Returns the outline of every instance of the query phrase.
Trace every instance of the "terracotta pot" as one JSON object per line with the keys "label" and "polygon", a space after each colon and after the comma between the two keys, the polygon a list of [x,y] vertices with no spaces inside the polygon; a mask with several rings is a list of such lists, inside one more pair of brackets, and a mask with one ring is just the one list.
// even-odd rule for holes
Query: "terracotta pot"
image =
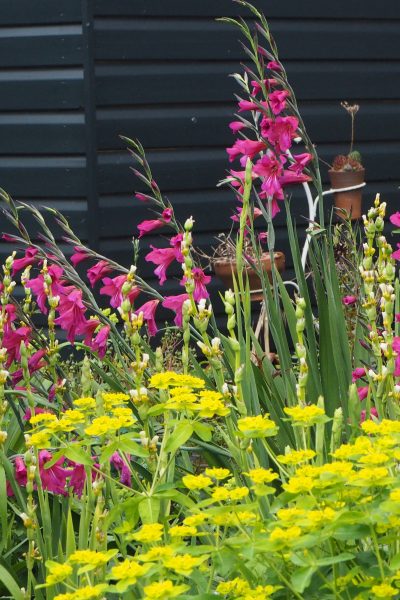
{"label": "terracotta pot", "polygon": [[[351,191],[338,192],[334,194],[334,204],[335,208],[345,210],[350,214],[352,220],[359,219],[362,214],[362,188]],[[365,180],[365,169],[357,171],[337,171],[330,169],[329,174],[332,188],[336,189],[354,186],[363,183]],[[341,211],[336,211],[339,216]]]}
{"label": "terracotta pot", "polygon": [[[233,283],[232,270],[237,275],[236,265],[236,261],[227,259],[218,259],[213,262],[214,269],[217,276],[222,280],[226,287],[233,289]],[[260,290],[262,286],[260,278],[255,270],[248,265],[245,265],[244,270],[247,274],[249,282],[250,290]],[[267,273],[270,283],[272,280],[271,257],[269,251],[262,254],[261,260],[263,271]],[[285,268],[285,255],[281,252],[274,252],[274,260],[276,268],[279,272],[283,272]]]}

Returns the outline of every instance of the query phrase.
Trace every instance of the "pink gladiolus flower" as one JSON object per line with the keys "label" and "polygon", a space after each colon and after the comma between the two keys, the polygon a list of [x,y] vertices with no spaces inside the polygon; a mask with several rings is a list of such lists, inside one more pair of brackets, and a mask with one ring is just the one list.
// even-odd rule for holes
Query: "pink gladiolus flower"
{"label": "pink gladiolus flower", "polygon": [[[42,313],[47,314],[48,310],[46,306],[47,298],[44,289],[44,277],[42,273],[38,277],[27,281],[26,286],[30,288],[36,297],[37,304]],[[51,265],[48,269],[48,274],[52,278],[51,291],[53,296],[65,293],[64,292],[63,288],[64,282],[60,280],[63,274],[63,269],[57,265]]]}
{"label": "pink gladiolus flower", "polygon": [[5,307],[5,321],[3,326],[5,334],[13,330],[11,328],[11,323],[15,321],[17,317],[16,314],[16,309],[15,305],[11,304],[7,304]]}
{"label": "pink gladiolus flower", "polygon": [[242,166],[245,166],[248,157],[251,159],[259,153],[266,148],[266,144],[262,142],[250,140],[237,140],[231,148],[227,148],[226,150],[229,156],[229,161],[232,162],[240,155],[243,155],[241,162]]}
{"label": "pink gladiolus flower", "polygon": [[400,322],[400,313],[396,313],[395,316],[395,322]]}
{"label": "pink gladiolus flower", "polygon": [[342,298],[342,303],[347,306],[350,306],[355,304],[356,302],[357,304],[357,297],[350,295],[348,295]]}
{"label": "pink gladiolus flower", "polygon": [[[81,464],[70,461],[71,471],[69,471],[70,475],[69,481],[66,487],[72,488],[72,492],[80,498],[82,495],[84,487],[86,480],[86,473],[85,466]],[[92,482],[97,478],[97,472],[92,468],[91,474],[91,478]],[[94,463],[93,467],[99,468],[99,463]]]}
{"label": "pink gladiolus flower", "polygon": [[250,111],[260,111],[260,109],[259,105],[254,102],[253,102],[246,100],[240,100],[238,103],[239,109],[238,113],[239,112]]}
{"label": "pink gladiolus flower", "polygon": [[259,242],[261,243],[265,242],[268,238],[268,233],[266,232],[260,232],[257,237],[258,237]]}
{"label": "pink gladiolus flower", "polygon": [[173,296],[166,297],[162,303],[163,307],[173,310],[176,314],[174,322],[178,327],[182,327],[182,310],[183,304],[189,297],[187,293],[182,294]]}
{"label": "pink gladiolus flower", "polygon": [[246,127],[246,125],[241,121],[234,121],[229,124],[229,127],[233,133],[236,133]]}
{"label": "pink gladiolus flower", "polygon": [[146,255],[145,260],[154,264],[158,265],[154,272],[159,279],[160,286],[167,280],[166,273],[167,270],[174,260],[176,260],[181,263],[184,261],[180,248],[183,237],[182,234],[178,234],[171,239],[170,242],[171,247],[162,249],[156,248],[153,246],[149,246],[153,249]]}
{"label": "pink gladiolus flower", "polygon": [[[376,408],[375,407],[371,407],[370,412],[370,418],[371,420],[374,418],[378,419],[378,413]],[[360,419],[360,424],[364,422],[366,419],[366,410],[362,410],[361,412]]]}
{"label": "pink gladiolus flower", "polygon": [[285,152],[292,146],[292,141],[296,135],[298,124],[298,120],[296,117],[289,116],[285,117],[277,117],[275,121],[268,120],[266,117],[261,123],[262,129],[262,135],[267,138],[269,142],[277,148],[281,152]]}
{"label": "pink gladiolus flower", "polygon": [[86,475],[85,466],[81,464],[74,463],[71,473],[69,481],[68,487],[72,488],[72,492],[80,498],[82,495],[86,479]]}
{"label": "pink gladiolus flower", "polygon": [[[261,84],[254,80],[252,82],[251,80],[252,90],[252,95],[254,96],[259,93],[262,89]],[[276,79],[264,79],[263,82],[264,85],[266,89],[267,90],[271,89],[270,88],[278,83]]]}
{"label": "pink gladiolus flower", "polygon": [[286,105],[286,98],[291,94],[285,90],[276,90],[269,95],[269,101],[272,111],[274,115],[278,115],[285,109]]}
{"label": "pink gladiolus flower", "polygon": [[156,334],[158,330],[155,319],[155,313],[160,300],[154,299],[148,301],[135,311],[135,314],[140,315],[138,314],[143,313],[143,317],[146,323],[148,330],[149,335],[152,336]]}
{"label": "pink gladiolus flower", "polygon": [[270,152],[266,154],[255,164],[253,169],[254,173],[263,179],[261,187],[266,193],[267,195],[271,197],[277,194],[281,195],[282,189],[279,179],[283,171],[282,163]]}
{"label": "pink gladiolus flower", "polygon": [[109,273],[113,270],[106,260],[102,260],[97,263],[87,270],[87,276],[89,280],[92,289],[98,281],[105,275]]}
{"label": "pink gladiolus flower", "polygon": [[24,326],[14,330],[9,329],[5,334],[3,338],[2,344],[3,348],[7,348],[7,356],[6,367],[10,366],[14,360],[20,360],[21,357],[20,350],[21,343],[24,343],[26,347],[29,343],[29,339],[31,334],[31,328],[27,326]]}
{"label": "pink gladiolus flower", "polygon": [[303,174],[296,174],[295,172],[288,170],[284,170],[283,175],[278,179],[282,187],[287,185],[296,184],[302,183],[307,181],[311,181],[312,178],[310,176]]}
{"label": "pink gladiolus flower", "polygon": [[81,262],[89,258],[90,258],[90,256],[84,248],[75,245],[74,249],[75,253],[70,257],[70,260],[74,267],[75,267]]}
{"label": "pink gladiolus flower", "polygon": [[18,241],[17,237],[6,233],[5,233],[1,236],[3,240],[9,243],[14,243],[18,242]]}
{"label": "pink gladiolus flower", "polygon": [[400,243],[398,243],[396,244],[398,249],[391,254],[392,258],[398,261],[400,261]]}
{"label": "pink gladiolus flower", "polygon": [[66,479],[71,475],[71,471],[62,467],[64,460],[62,456],[57,462],[47,469],[45,467],[46,463],[52,460],[53,457],[51,453],[46,450],[39,451],[39,466],[41,482],[44,489],[56,494],[67,495],[66,484]]}
{"label": "pink gladiolus flower", "polygon": [[271,62],[267,63],[267,68],[274,71],[282,71],[282,66],[276,61],[269,61]]}
{"label": "pink gladiolus flower", "polygon": [[357,389],[357,391],[359,398],[360,401],[364,400],[368,395],[369,389],[369,387],[367,386],[362,386]]}
{"label": "pink gladiolus flower", "polygon": [[[32,356],[28,358],[28,370],[30,375],[39,370],[47,365],[47,361],[41,359],[43,359],[47,352],[44,348],[35,352]],[[18,383],[23,379],[23,372],[22,368],[13,372],[11,376],[13,385],[14,387]]]}
{"label": "pink gladiolus flower", "polygon": [[202,299],[205,299],[209,297],[209,294],[206,287],[211,281],[211,276],[205,274],[201,268],[196,267],[192,269],[192,272],[195,284],[195,288],[193,293],[193,297],[196,302],[198,302]]}
{"label": "pink gladiolus flower", "polygon": [[303,170],[307,165],[313,158],[313,156],[309,153],[301,153],[303,154],[293,155],[295,162],[289,166],[289,170],[294,171],[297,175],[301,175]]}
{"label": "pink gladiolus flower", "polygon": [[120,456],[119,452],[114,452],[110,460],[111,464],[116,468],[116,470],[120,472],[121,476],[120,480],[123,485],[130,487],[132,486],[131,471],[129,467],[126,463],[124,459]]}
{"label": "pink gladiolus flower", "polygon": [[141,222],[138,226],[139,234],[139,238],[148,233],[157,229],[162,228],[166,224],[170,223],[173,213],[172,209],[168,208],[163,211],[160,219],[152,220],[145,220]]}
{"label": "pink gladiolus flower", "polygon": [[[111,297],[110,304],[113,308],[117,308],[121,306],[123,299],[122,288],[127,279],[127,275],[122,275],[112,278],[107,277],[102,280],[104,285],[100,290],[100,294],[109,296]],[[140,289],[136,286],[134,286],[127,296],[131,304],[140,293]]]}
{"label": "pink gladiolus flower", "polygon": [[99,357],[102,358],[104,357],[107,349],[107,343],[111,327],[108,325],[104,325],[98,332],[91,344],[92,349],[97,352]]}
{"label": "pink gladiolus flower", "polygon": [[80,329],[79,333],[85,336],[84,337],[83,343],[86,345],[91,347],[92,339],[95,331],[101,323],[99,319],[95,318],[92,318],[87,320],[83,326]]}
{"label": "pink gladiolus flower", "polygon": [[86,324],[86,320],[84,315],[86,309],[82,301],[82,291],[70,285],[72,291],[66,294],[61,296],[58,308],[59,315],[54,322],[67,332],[67,338],[71,344],[74,344],[76,334],[81,332]]}
{"label": "pink gladiolus flower", "polygon": [[135,197],[139,200],[143,202],[146,202],[153,201],[153,198],[150,196],[146,194],[140,193],[135,193]]}
{"label": "pink gladiolus flower", "polygon": [[27,470],[24,462],[22,457],[16,457],[15,462],[15,479],[19,486],[25,486],[27,482]]}
{"label": "pink gladiolus flower", "polygon": [[398,227],[400,227],[400,212],[396,212],[390,216],[390,222],[394,225]]}
{"label": "pink gladiolus flower", "polygon": [[[209,297],[209,294],[205,286],[211,282],[211,276],[206,275],[201,268],[196,267],[192,269],[193,278],[195,287],[193,294],[193,298],[198,303],[201,299],[205,299]],[[184,286],[188,279],[184,276],[180,284]]]}
{"label": "pink gladiolus flower", "polygon": [[25,257],[18,259],[13,260],[13,267],[12,274],[14,277],[16,273],[24,269],[28,266],[34,264],[36,260],[36,256],[38,252],[38,249],[32,247],[28,247],[25,252]]}
{"label": "pink gladiolus flower", "polygon": [[363,367],[358,367],[360,368],[356,368],[352,373],[352,383],[356,382],[359,379],[365,376],[366,374],[366,369]]}

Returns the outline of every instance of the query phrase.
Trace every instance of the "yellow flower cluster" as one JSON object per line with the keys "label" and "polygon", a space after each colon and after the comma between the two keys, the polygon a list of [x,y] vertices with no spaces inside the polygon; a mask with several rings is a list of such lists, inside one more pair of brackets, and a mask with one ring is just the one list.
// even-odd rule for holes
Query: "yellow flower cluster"
{"label": "yellow flower cluster", "polygon": [[307,427],[314,425],[324,417],[325,413],[323,409],[314,404],[309,405],[290,407],[285,407],[284,412],[292,419],[293,423],[297,425],[301,425]]}
{"label": "yellow flower cluster", "polygon": [[267,413],[263,415],[244,417],[238,420],[238,430],[244,437],[251,438],[259,438],[273,436],[277,434],[278,429],[275,423],[270,419]]}
{"label": "yellow flower cluster", "polygon": [[180,374],[170,371],[153,374],[149,382],[149,388],[166,389],[177,387],[186,387],[192,389],[201,389],[205,387],[205,380],[186,374]]}
{"label": "yellow flower cluster", "polygon": [[166,409],[173,410],[178,412],[185,411],[189,413],[195,413],[202,418],[209,419],[217,416],[222,417],[230,414],[230,409],[224,403],[224,399],[222,394],[216,391],[210,390],[203,390],[196,392],[187,386],[185,387],[177,387],[170,389],[168,398],[164,405]]}
{"label": "yellow flower cluster", "polygon": [[97,416],[90,422],[90,418],[97,405],[96,399],[92,397],[77,398],[73,402],[75,408],[66,410],[57,417],[54,413],[44,413],[33,415],[30,420],[33,429],[26,442],[28,446],[33,446],[39,449],[51,447],[51,443],[53,434],[78,432],[81,437],[85,434],[91,436],[113,435],[121,429],[131,427],[136,423],[136,419],[131,410],[125,404],[129,398],[127,394],[108,392],[101,393],[103,408],[108,414]]}

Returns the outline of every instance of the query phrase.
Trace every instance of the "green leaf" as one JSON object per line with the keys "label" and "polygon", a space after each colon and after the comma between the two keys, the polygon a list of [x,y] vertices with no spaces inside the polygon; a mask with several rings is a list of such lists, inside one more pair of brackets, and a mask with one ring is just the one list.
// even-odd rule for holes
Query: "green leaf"
{"label": "green leaf", "polygon": [[3,585],[8,589],[14,600],[24,600],[24,596],[19,586],[8,570],[0,564],[0,580]]}
{"label": "green leaf", "polygon": [[150,497],[150,496],[142,499],[138,507],[139,514],[143,524],[144,523],[154,523],[158,522],[159,515],[160,509],[160,500],[154,496]]}
{"label": "green leaf", "polygon": [[134,441],[127,438],[121,438],[118,443],[118,449],[122,451],[130,454],[137,457],[147,457],[149,452],[145,448]]}
{"label": "green leaf", "polygon": [[178,423],[175,429],[171,434],[165,446],[165,451],[171,453],[175,453],[191,436],[193,432],[193,424],[188,421],[182,421]]}
{"label": "green leaf", "polygon": [[328,566],[353,559],[355,555],[347,552],[344,552],[339,554],[335,556],[322,558],[321,559],[317,559],[316,562],[319,566]]}
{"label": "green leaf", "polygon": [[212,438],[212,427],[209,425],[203,423],[197,422],[193,424],[193,426],[194,432],[204,441],[209,442]]}
{"label": "green leaf", "polygon": [[89,454],[81,448],[75,445],[73,445],[62,449],[62,455],[71,460],[75,462],[89,467],[93,467],[93,462]]}
{"label": "green leaf", "polygon": [[291,582],[293,587],[295,591],[301,594],[310,584],[313,575],[317,569],[316,566],[310,566],[308,567],[303,567],[296,570],[293,574],[291,578]]}

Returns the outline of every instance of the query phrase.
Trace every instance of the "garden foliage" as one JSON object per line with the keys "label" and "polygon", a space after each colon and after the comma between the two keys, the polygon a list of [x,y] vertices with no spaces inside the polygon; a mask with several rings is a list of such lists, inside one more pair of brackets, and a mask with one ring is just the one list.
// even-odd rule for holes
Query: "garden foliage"
{"label": "garden foliage", "polygon": [[[127,269],[83,245],[58,211],[17,203],[3,190],[4,213],[16,230],[3,237],[16,248],[4,262],[0,296],[0,598],[48,600],[82,600],[94,598],[213,600],[400,598],[400,431],[399,410],[400,390],[399,283],[394,269],[397,256],[384,235],[386,205],[378,196],[363,220],[363,234],[352,230],[349,219],[336,226],[325,222],[318,158],[301,118],[265,16],[243,1],[257,22],[254,30],[243,20],[226,19],[241,31],[249,61],[236,79],[241,89],[237,116],[230,126],[237,139],[228,150],[229,160],[241,164],[224,179],[237,201],[236,276],[233,289],[221,294],[226,316],[225,330],[218,330],[207,290],[210,278],[198,262],[193,243],[195,221],[179,222],[155,181],[140,142],[126,139],[135,164],[135,173],[145,187],[135,198],[151,204],[157,215],[139,224],[139,238],[154,230],[169,228],[172,235],[165,247],[152,247],[144,259],[154,265],[160,286],[153,290],[137,272],[138,242],[134,241],[132,265]],[[294,297],[276,269],[270,281],[261,268],[260,258],[265,238],[272,257],[275,248],[273,218],[280,209],[285,209],[297,291]],[[302,266],[299,239],[290,211],[290,188],[295,185],[311,186],[320,197],[319,223],[309,223],[310,249],[306,271]],[[279,361],[273,364],[254,333],[250,291],[244,268],[249,263],[259,273],[271,337]],[[172,262],[182,265],[181,294],[166,297],[163,286]],[[158,333],[157,312],[161,306],[174,312],[174,326]],[[73,254],[68,258],[55,238],[49,221],[56,222]],[[32,233],[26,218],[37,223],[39,230]],[[254,219],[264,223],[259,237]],[[389,219],[399,227],[399,212]],[[244,250],[251,243],[251,257]]]}

